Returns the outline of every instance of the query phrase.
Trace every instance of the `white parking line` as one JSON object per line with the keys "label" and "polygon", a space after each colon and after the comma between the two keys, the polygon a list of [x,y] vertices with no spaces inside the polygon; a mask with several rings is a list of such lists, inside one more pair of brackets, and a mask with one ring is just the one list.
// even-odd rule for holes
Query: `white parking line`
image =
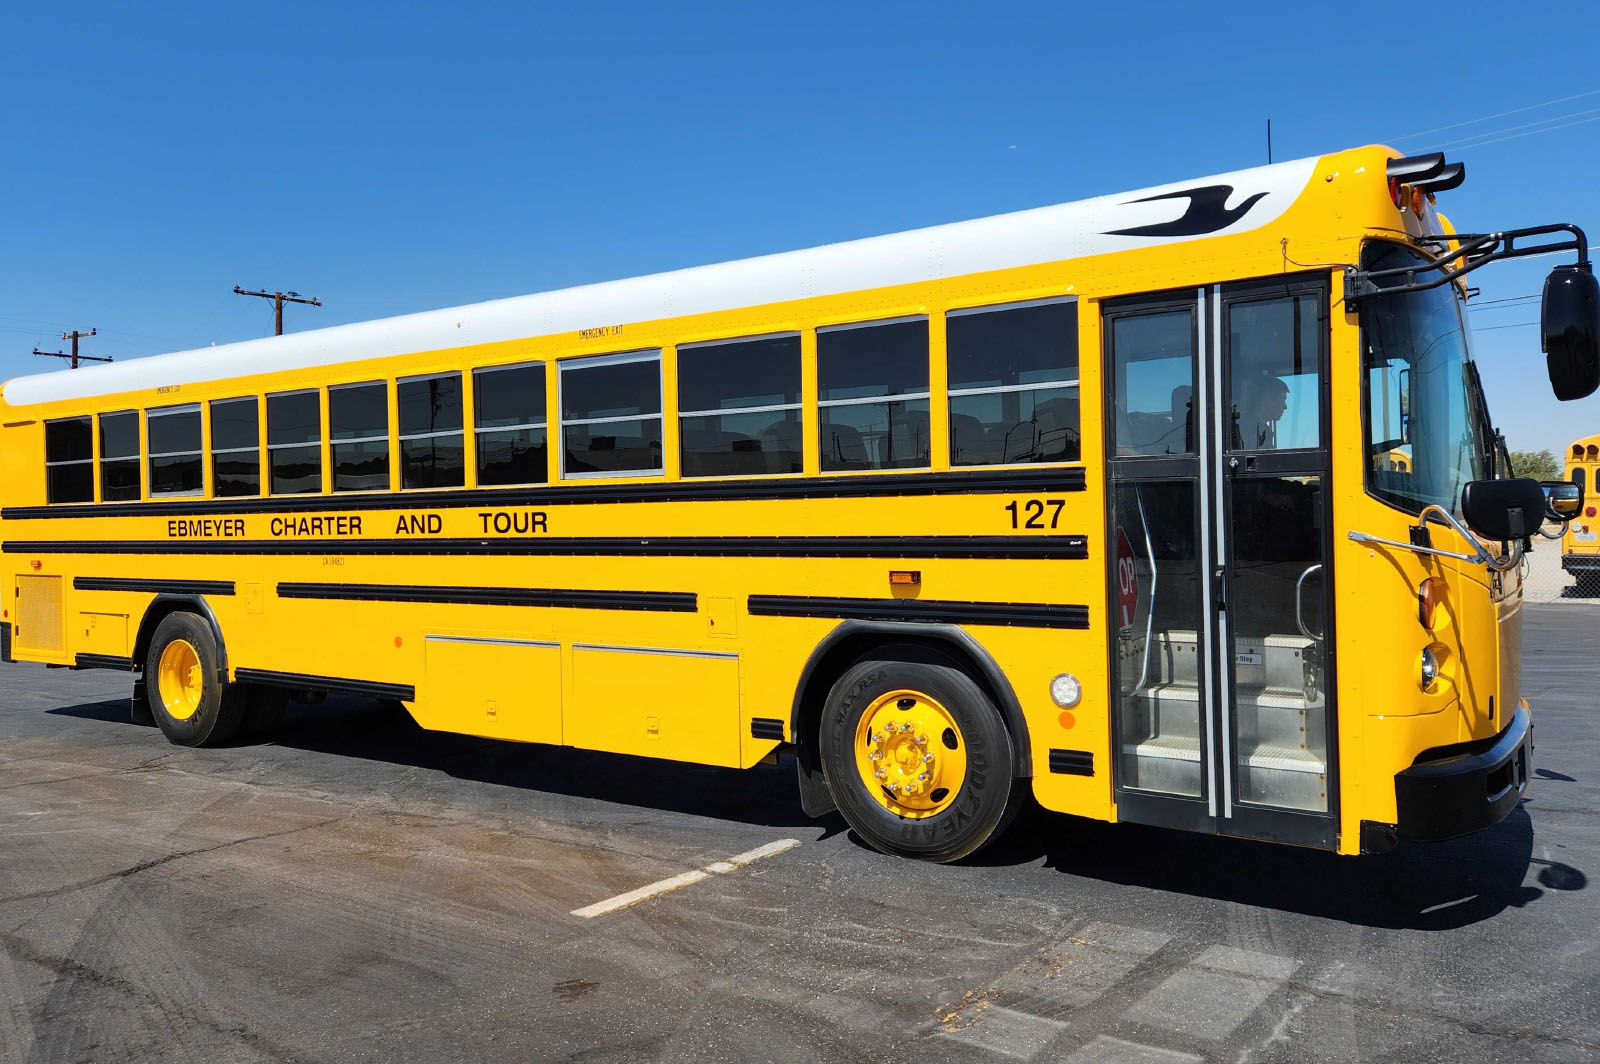
{"label": "white parking line", "polygon": [[710,864],[703,868],[679,874],[570,912],[573,916],[589,919],[617,911],[709,878],[714,874],[726,874],[759,860],[788,850],[800,844],[798,839],[781,839]]}

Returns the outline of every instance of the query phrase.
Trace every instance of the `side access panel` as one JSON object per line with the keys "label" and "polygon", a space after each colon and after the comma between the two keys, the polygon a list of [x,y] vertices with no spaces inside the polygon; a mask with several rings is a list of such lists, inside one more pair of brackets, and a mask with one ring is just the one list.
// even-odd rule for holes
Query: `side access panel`
{"label": "side access panel", "polygon": [[730,767],[740,766],[738,723],[739,691],[739,659],[734,653],[665,650],[575,643],[572,650],[571,695],[562,721],[567,746]]}
{"label": "side access panel", "polygon": [[561,649],[559,644],[486,635],[430,633],[425,636],[425,668],[412,714],[422,727],[499,739],[554,744],[563,742],[561,712]]}

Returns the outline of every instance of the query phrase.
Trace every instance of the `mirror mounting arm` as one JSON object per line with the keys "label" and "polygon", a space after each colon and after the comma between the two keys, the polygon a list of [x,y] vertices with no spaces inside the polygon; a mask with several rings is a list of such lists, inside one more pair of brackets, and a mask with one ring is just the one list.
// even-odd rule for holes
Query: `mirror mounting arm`
{"label": "mirror mounting arm", "polygon": [[[1349,266],[1345,271],[1345,300],[1352,305],[1366,296],[1428,290],[1442,286],[1490,262],[1569,250],[1577,251],[1577,267],[1589,268],[1588,241],[1582,229],[1571,223],[1556,223],[1485,234],[1456,234],[1419,237],[1418,243],[1437,246],[1441,249],[1438,254],[1419,264],[1366,272]],[[1570,239],[1518,247],[1517,240],[1568,232]],[[1377,282],[1402,277],[1401,284],[1383,285]],[[1424,280],[1417,280],[1419,274],[1428,275]]]}
{"label": "mirror mounting arm", "polygon": [[1482,545],[1452,514],[1435,504],[1424,508],[1418,520],[1424,527],[1430,519],[1449,526],[1475,548],[1472,553],[1454,552],[1410,542],[1395,541],[1352,530],[1346,534],[1354,542],[1378,544],[1399,548],[1421,554],[1445,557],[1474,564],[1481,564],[1497,572],[1507,571],[1519,565],[1523,555],[1523,544],[1521,540],[1511,541],[1509,553],[1498,557],[1489,554]]}

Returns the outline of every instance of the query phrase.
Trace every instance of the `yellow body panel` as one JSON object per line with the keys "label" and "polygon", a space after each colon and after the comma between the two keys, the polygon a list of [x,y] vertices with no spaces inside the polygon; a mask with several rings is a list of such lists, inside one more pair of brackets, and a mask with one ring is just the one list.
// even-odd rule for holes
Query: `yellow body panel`
{"label": "yellow body panel", "polygon": [[[751,766],[770,754],[779,740],[752,737],[753,721],[781,721],[786,739],[797,686],[810,654],[839,624],[838,619],[750,614],[750,595],[1083,605],[1088,628],[964,625],[1014,689],[1027,731],[1034,796],[1048,809],[1113,821],[1110,664],[1100,303],[1103,299],[1278,275],[1315,262],[1331,279],[1332,572],[1337,635],[1340,852],[1357,853],[1362,820],[1395,820],[1394,775],[1428,747],[1494,733],[1481,704],[1498,686],[1495,605],[1481,574],[1344,539],[1347,528],[1404,541],[1412,518],[1363,492],[1360,345],[1355,315],[1342,310],[1340,263],[1355,263],[1367,238],[1406,239],[1406,223],[1382,186],[1387,149],[1367,148],[1322,157],[1299,199],[1275,221],[1255,230],[1110,254],[672,319],[594,323],[598,328],[105,397],[0,409],[0,470],[6,508],[43,506],[43,421],[101,411],[139,409],[537,360],[546,362],[550,440],[558,441],[558,360],[656,347],[663,351],[664,473],[611,479],[606,484],[674,483],[679,477],[675,344],[797,331],[801,334],[803,473],[762,482],[819,476],[816,328],[908,314],[929,316],[931,473],[949,470],[944,311],[1071,294],[1078,300],[1083,491],[959,494],[933,490],[860,497],[561,502],[557,445],[549,446],[549,503],[517,508],[485,503],[407,507],[385,492],[377,509],[354,493],[302,513],[249,511],[196,520],[163,515],[4,519],[3,589],[14,614],[16,656],[70,665],[79,653],[127,657],[152,593],[73,589],[74,576],[234,582],[235,593],[206,596],[226,640],[228,666],[415,687],[414,715],[428,728],[732,766]],[[431,554],[427,540],[484,543],[556,537],[1017,537],[1052,534],[1015,528],[1007,505],[1060,500],[1056,532],[1086,536],[1086,558],[876,557]],[[586,590],[693,596],[693,608],[632,610],[280,597],[282,583]],[[73,552],[59,542],[198,543],[210,551],[235,540],[270,542],[291,552],[304,539],[417,541],[416,553],[129,553]],[[1432,636],[1417,622],[1416,584],[1431,574],[1449,585],[1444,619]],[[1444,679],[1431,694],[1417,688],[1416,656],[1432,641],[1447,649]],[[1100,769],[1094,776],[1046,772],[1051,748],[1090,752]],[[1065,671],[1081,680],[1084,701],[1066,715],[1048,697],[1051,678]],[[918,571],[916,587],[890,589],[890,570]],[[389,387],[390,454],[395,454],[395,390]],[[324,469],[329,451],[326,390],[322,399]],[[467,439],[472,440],[472,387],[465,388]],[[391,460],[391,491],[399,492],[399,463]],[[465,491],[476,486],[469,451]]]}

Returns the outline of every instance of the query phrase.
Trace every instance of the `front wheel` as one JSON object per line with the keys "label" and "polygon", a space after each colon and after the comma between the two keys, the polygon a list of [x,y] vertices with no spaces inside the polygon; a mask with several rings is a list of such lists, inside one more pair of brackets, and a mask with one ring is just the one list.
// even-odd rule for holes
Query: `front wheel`
{"label": "front wheel", "polygon": [[1025,782],[1015,780],[1013,742],[997,709],[975,681],[957,669],[930,663],[869,660],[850,667],[833,686],[824,708],[820,738],[823,765],[838,807],[849,824],[874,847],[888,854],[947,863],[971,854],[999,835],[1019,805]]}

